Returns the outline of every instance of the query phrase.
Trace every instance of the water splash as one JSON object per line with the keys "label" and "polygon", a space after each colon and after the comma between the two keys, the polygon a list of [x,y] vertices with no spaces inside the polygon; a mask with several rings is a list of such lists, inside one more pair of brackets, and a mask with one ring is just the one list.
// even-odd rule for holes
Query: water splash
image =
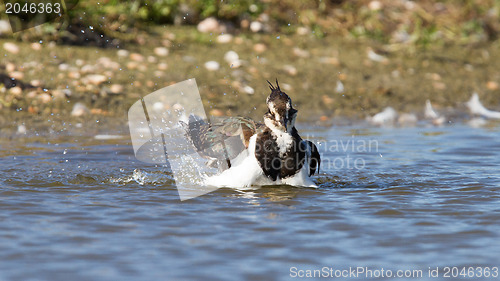
{"label": "water splash", "polygon": [[171,175],[163,173],[152,173],[140,170],[141,169],[135,169],[131,175],[117,178],[110,177],[107,182],[113,183],[120,184],[124,185],[130,183],[136,183],[142,186],[145,185],[159,185],[170,184],[174,181]]}

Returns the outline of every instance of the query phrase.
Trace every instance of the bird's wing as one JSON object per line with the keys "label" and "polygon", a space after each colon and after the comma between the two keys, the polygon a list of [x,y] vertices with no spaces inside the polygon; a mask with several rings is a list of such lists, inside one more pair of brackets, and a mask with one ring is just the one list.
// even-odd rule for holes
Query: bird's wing
{"label": "bird's wing", "polygon": [[269,129],[267,129],[257,135],[255,150],[255,156],[258,161],[261,168],[266,177],[274,181],[277,179],[281,169],[282,162],[279,156],[279,152],[278,147]]}
{"label": "bird's wing", "polygon": [[306,140],[306,141],[310,148],[311,152],[311,157],[309,165],[309,176],[311,176],[315,174],[316,170],[319,175],[321,158],[319,152],[319,151],[314,143],[310,141]]}

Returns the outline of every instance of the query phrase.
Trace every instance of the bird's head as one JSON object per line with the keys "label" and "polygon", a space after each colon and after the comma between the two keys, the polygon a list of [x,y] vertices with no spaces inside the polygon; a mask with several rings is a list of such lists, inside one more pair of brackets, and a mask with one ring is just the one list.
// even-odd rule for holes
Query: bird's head
{"label": "bird's head", "polygon": [[272,85],[268,80],[269,86],[270,84],[271,93],[266,100],[268,111],[264,116],[264,120],[267,126],[271,125],[278,129],[282,131],[290,132],[294,126],[297,114],[298,111],[292,107],[292,102],[290,97],[284,92],[280,88],[277,79],[276,82],[276,86]]}

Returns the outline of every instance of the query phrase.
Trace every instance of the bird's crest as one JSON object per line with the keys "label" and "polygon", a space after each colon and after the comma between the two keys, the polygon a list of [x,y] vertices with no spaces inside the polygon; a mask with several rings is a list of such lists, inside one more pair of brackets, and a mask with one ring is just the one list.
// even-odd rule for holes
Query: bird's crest
{"label": "bird's crest", "polygon": [[281,91],[277,78],[276,79],[276,86],[274,86],[268,79],[267,81],[270,86],[269,87],[271,90],[273,92],[278,91],[276,92],[281,92]]}

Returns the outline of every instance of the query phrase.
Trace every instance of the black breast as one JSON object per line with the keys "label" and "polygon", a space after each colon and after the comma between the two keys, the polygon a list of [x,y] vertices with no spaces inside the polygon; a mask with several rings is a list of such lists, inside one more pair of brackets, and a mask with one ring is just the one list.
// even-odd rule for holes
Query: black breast
{"label": "black breast", "polygon": [[262,132],[257,135],[255,155],[265,175],[272,180],[275,181],[278,177],[284,179],[293,176],[301,169],[304,164],[306,147],[298,135],[292,134],[293,138],[293,143],[287,152],[280,158],[279,149],[276,140],[276,136],[274,136],[269,128],[267,128]]}

